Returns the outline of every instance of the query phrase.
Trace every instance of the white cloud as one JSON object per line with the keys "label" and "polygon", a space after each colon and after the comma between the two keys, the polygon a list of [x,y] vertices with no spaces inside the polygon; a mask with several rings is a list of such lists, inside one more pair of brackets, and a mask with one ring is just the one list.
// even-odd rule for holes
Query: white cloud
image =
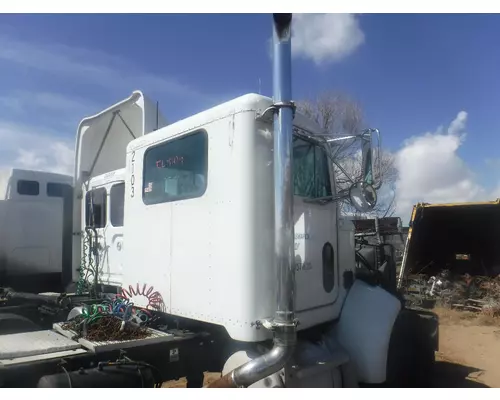
{"label": "white cloud", "polygon": [[73,175],[74,155],[74,147],[71,141],[60,138],[55,132],[42,130],[36,127],[10,123],[0,121],[0,141],[2,144],[0,151],[0,167],[14,167],[26,169],[40,170]]}
{"label": "white cloud", "polygon": [[473,201],[489,199],[492,194],[476,182],[475,175],[456,151],[464,144],[466,137],[466,125],[468,114],[461,110],[445,131],[442,127],[435,131],[412,137],[404,142],[402,149],[397,152],[395,160],[399,176],[396,183],[397,203],[397,214],[402,217],[405,223],[409,221],[412,206],[418,202],[436,203]]}
{"label": "white cloud", "polygon": [[108,88],[112,87],[123,89],[124,81],[131,85],[129,91],[139,88],[148,91],[153,91],[189,98],[194,98],[206,100],[210,97],[170,77],[162,76],[142,71],[138,66],[125,59],[96,50],[88,50],[72,46],[25,42],[11,37],[0,35],[0,61],[38,70],[46,73],[77,80],[82,83],[94,83]]}
{"label": "white cloud", "polygon": [[354,14],[295,14],[292,26],[292,51],[295,56],[312,59],[317,65],[330,62],[337,62],[352,54],[359,46],[363,44],[365,37],[359,23],[359,19]]}
{"label": "white cloud", "polygon": [[135,89],[140,89],[159,97],[167,96],[171,98],[208,103],[213,102],[211,97],[170,77],[148,72],[126,59],[95,50],[89,50],[66,45],[29,42],[0,34],[0,65],[5,69],[24,68],[28,73],[37,72],[48,78],[57,79],[60,86],[66,89],[61,92],[54,92],[31,90],[4,92],[0,93],[0,167],[17,167],[73,174],[74,138],[78,123],[83,117],[94,114],[109,104],[96,104],[74,95],[74,84],[85,85],[85,92],[91,92],[89,85],[97,86],[96,98],[100,93],[105,97],[112,97],[119,92],[128,94]]}
{"label": "white cloud", "polygon": [[11,166],[31,170],[38,170],[61,173],[62,174],[73,175],[74,158],[74,151],[66,143],[58,141],[53,141],[47,146],[41,149],[40,147],[30,148],[30,150],[22,149],[18,149],[18,154]]}
{"label": "white cloud", "polygon": [[[78,122],[86,115],[91,115],[101,108],[77,97],[66,96],[58,93],[43,92],[14,91],[0,96],[0,112],[9,119],[0,119],[0,140],[2,144],[0,151],[0,167],[13,167],[54,172],[73,175],[74,155],[74,140]],[[27,123],[18,123],[21,118],[26,121],[26,116],[31,121]]]}
{"label": "white cloud", "polygon": [[21,113],[26,112],[30,109],[35,109],[44,112],[57,112],[67,117],[67,113],[77,113],[81,119],[85,113],[97,111],[97,106],[75,96],[67,96],[59,93],[47,92],[13,91],[14,92],[4,93],[0,98],[0,106],[6,108],[11,112]]}
{"label": "white cloud", "polygon": [[451,135],[457,135],[462,136],[462,134],[465,135],[465,132],[468,115],[466,111],[460,111],[457,115],[455,119],[451,122],[448,129],[448,133]]}

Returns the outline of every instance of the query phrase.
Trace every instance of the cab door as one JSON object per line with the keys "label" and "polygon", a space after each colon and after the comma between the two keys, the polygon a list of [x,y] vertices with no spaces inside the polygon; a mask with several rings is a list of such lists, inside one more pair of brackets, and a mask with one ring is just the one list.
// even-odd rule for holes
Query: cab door
{"label": "cab door", "polygon": [[314,198],[327,197],[332,195],[333,187],[329,160],[324,149],[316,144],[295,136],[294,141],[294,196],[295,248],[295,262],[297,291],[296,296],[296,306],[299,313],[312,309],[333,304],[338,294],[337,241],[336,220],[337,206],[335,202],[318,203],[310,200]]}
{"label": "cab door", "polygon": [[109,284],[116,286],[122,286],[124,243],[123,239],[124,221],[124,206],[125,184],[124,180],[108,185],[109,201],[109,219],[104,232],[105,240],[107,244],[108,266],[108,276]]}
{"label": "cab door", "polygon": [[110,182],[100,182],[100,184],[93,185],[91,190],[86,193],[85,226],[86,226],[84,244],[84,257],[86,254],[86,265],[90,263],[89,254],[92,250],[89,247],[88,237],[97,234],[97,249],[98,257],[93,259],[93,268],[98,264],[98,275],[101,284],[105,285],[121,287],[122,283],[123,265],[123,225],[124,215],[123,210],[125,186],[123,180],[117,180]]}
{"label": "cab door", "polygon": [[104,234],[108,217],[107,202],[107,191],[105,185],[92,185],[85,193],[84,226],[82,240],[82,258],[81,265],[83,268],[83,277],[79,277],[89,283],[94,282],[96,271],[101,284],[106,282],[102,282],[103,271],[106,270],[105,264],[107,261],[107,252]]}

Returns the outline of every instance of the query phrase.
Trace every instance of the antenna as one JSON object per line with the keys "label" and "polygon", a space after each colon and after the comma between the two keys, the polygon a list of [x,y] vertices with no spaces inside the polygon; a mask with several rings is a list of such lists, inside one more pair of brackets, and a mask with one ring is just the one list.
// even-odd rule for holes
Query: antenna
{"label": "antenna", "polygon": [[157,101],[156,104],[156,130],[160,129],[159,128],[159,101]]}
{"label": "antenna", "polygon": [[258,93],[261,94],[261,79],[259,76],[258,80],[259,86]]}

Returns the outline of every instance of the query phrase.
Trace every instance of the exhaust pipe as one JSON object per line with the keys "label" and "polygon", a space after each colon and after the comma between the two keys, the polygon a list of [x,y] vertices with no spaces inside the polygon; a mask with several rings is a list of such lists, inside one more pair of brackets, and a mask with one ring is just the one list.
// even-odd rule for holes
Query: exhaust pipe
{"label": "exhaust pipe", "polygon": [[273,66],[274,156],[274,199],[275,221],[275,260],[277,268],[277,298],[276,313],[271,325],[274,335],[274,346],[269,352],[239,367],[208,386],[214,388],[227,388],[246,387],[281,370],[294,352],[296,343],[295,298],[294,241],[293,204],[293,172],[292,168],[294,103],[292,101],[291,68],[291,30],[292,14],[273,14],[273,39],[274,43]]}

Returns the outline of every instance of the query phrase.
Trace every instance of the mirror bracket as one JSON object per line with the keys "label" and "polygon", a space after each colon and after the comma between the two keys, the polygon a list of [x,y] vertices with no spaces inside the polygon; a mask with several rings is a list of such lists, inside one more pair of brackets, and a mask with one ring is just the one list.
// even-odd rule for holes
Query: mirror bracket
{"label": "mirror bracket", "polygon": [[290,101],[288,102],[276,102],[267,108],[262,112],[257,112],[255,119],[258,121],[271,121],[272,119],[271,115],[275,116],[274,115],[279,109],[284,108],[290,108],[292,111],[292,118],[295,118],[296,109],[296,105],[294,101]]}
{"label": "mirror bracket", "polygon": [[352,184],[348,190],[344,190],[333,196],[314,198],[308,198],[304,199],[304,202],[324,205],[333,202],[337,202],[343,200],[348,199],[350,204],[359,212],[364,213],[373,210],[377,203],[377,193],[375,188],[371,185],[363,181],[359,181]]}

